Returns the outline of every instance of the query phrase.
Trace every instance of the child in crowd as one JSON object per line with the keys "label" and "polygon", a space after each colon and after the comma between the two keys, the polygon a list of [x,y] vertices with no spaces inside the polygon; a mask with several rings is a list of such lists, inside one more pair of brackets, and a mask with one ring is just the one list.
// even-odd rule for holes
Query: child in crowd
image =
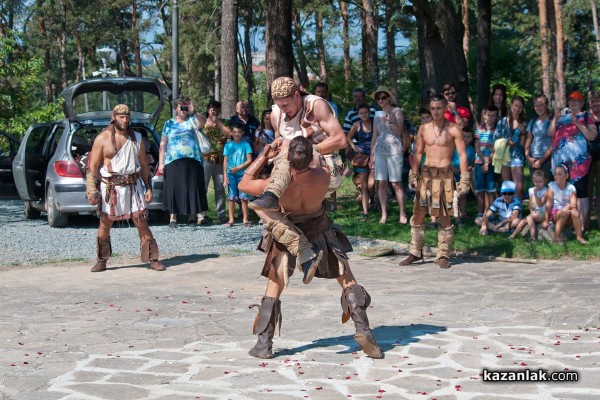
{"label": "child in crowd", "polygon": [[[501,186],[501,196],[495,200],[483,216],[480,234],[485,236],[489,231],[496,232],[510,232],[520,223],[521,204],[520,200],[515,196],[516,184],[511,181],[504,181]],[[498,213],[498,220],[493,219],[494,213]]]}
{"label": "child in crowd", "polygon": [[275,139],[273,127],[271,123],[271,117],[272,109],[267,109],[262,112],[260,126],[256,129],[254,138],[253,145],[254,158],[256,158],[262,151],[266,144],[271,144]]}
{"label": "child in crowd", "polygon": [[482,116],[482,124],[476,128],[474,138],[474,146],[476,154],[474,170],[475,172],[475,192],[477,197],[478,213],[475,223],[479,225],[486,209],[491,205],[494,200],[496,189],[495,174],[491,164],[494,151],[494,135],[498,118],[499,109],[494,105],[489,105],[484,108]]}
{"label": "child in crowd", "polygon": [[231,125],[232,131],[232,141],[227,142],[223,151],[224,161],[223,165],[224,173],[224,186],[228,188],[228,203],[229,221],[223,225],[230,227],[234,225],[234,219],[235,203],[240,200],[244,226],[251,226],[248,217],[248,195],[239,191],[238,186],[243,176],[245,170],[252,162],[252,149],[248,141],[242,139],[245,133],[245,128],[240,122],[236,122]]}
{"label": "child in crowd", "polygon": [[[474,163],[476,154],[475,149],[472,144],[473,134],[467,125],[462,128],[467,158],[467,163],[469,171],[471,171]],[[458,213],[455,217],[455,222],[458,228],[463,226],[462,218],[466,217],[467,197],[468,193],[464,193],[458,197]],[[454,175],[457,182],[460,180],[460,158],[457,150],[455,150],[451,161]]]}
{"label": "child in crowd", "polygon": [[544,221],[544,217],[546,209],[547,185],[547,181],[543,170],[539,169],[533,173],[532,179],[534,186],[528,189],[530,213],[526,219],[522,219],[509,238],[513,239],[528,226],[530,234],[530,242],[535,242],[536,238],[536,224]]}
{"label": "child in crowd", "polygon": [[575,186],[567,181],[569,177],[569,172],[567,168],[564,164],[559,164],[554,169],[554,181],[549,183],[546,201],[546,211],[542,228],[547,229],[549,225],[549,221],[553,221],[555,225],[555,231],[554,242],[560,244],[564,243],[561,238],[562,231],[566,225],[573,225],[577,240],[584,245],[588,243],[582,236],[582,227],[579,210],[577,208],[577,203],[576,190]]}

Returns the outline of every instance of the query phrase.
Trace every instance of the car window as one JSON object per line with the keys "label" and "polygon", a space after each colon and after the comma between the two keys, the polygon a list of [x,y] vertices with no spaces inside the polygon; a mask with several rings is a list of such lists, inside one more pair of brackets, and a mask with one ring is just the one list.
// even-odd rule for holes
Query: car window
{"label": "car window", "polygon": [[51,134],[47,136],[45,145],[44,146],[44,154],[47,154],[49,159],[53,156],[57,148],[57,146],[65,128],[61,125],[55,125],[52,130]]}
{"label": "car window", "polygon": [[0,135],[0,157],[13,157],[15,153],[15,149],[13,143],[8,137],[1,134]]}
{"label": "car window", "polygon": [[52,127],[51,125],[41,125],[43,126],[33,127],[31,130],[27,140],[25,149],[27,153],[43,154],[44,145],[47,139],[49,134]]}
{"label": "car window", "polygon": [[116,104],[125,104],[129,106],[130,111],[151,114],[160,104],[160,98],[155,94],[146,92],[126,90],[118,93],[111,93],[110,91],[100,92],[91,92],[79,95],[73,98],[73,109],[76,115],[84,114],[89,112],[98,111],[111,111]]}

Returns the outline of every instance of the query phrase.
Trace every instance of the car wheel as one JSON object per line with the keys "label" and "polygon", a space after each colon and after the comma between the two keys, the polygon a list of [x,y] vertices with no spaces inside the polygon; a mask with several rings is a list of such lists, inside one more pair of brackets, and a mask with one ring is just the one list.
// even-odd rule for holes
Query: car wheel
{"label": "car wheel", "polygon": [[26,219],[36,219],[40,217],[40,211],[34,208],[31,201],[24,201],[24,215]]}
{"label": "car wheel", "polygon": [[48,222],[50,227],[63,227],[67,225],[68,219],[68,215],[59,211],[56,207],[53,190],[50,186],[47,191],[46,203],[47,211],[47,216]]}

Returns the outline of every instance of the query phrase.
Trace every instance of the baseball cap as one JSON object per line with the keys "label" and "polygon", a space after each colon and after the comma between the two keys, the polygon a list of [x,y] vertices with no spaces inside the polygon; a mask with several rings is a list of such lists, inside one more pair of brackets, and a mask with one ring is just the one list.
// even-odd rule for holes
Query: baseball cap
{"label": "baseball cap", "polygon": [[501,186],[500,193],[514,193],[516,190],[516,184],[512,181],[507,181],[509,180],[505,181],[504,181]]}
{"label": "baseball cap", "polygon": [[568,100],[571,100],[584,101],[584,97],[583,93],[577,90],[572,92],[568,95]]}

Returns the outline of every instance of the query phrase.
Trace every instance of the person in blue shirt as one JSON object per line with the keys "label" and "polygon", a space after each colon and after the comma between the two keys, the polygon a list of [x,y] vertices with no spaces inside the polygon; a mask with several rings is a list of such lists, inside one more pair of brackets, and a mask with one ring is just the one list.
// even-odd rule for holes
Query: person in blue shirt
{"label": "person in blue shirt", "polygon": [[243,217],[243,225],[247,227],[251,225],[248,219],[248,195],[239,191],[238,186],[243,176],[245,169],[252,163],[252,149],[249,142],[242,139],[245,133],[245,128],[243,124],[235,122],[232,126],[232,140],[226,144],[223,151],[224,161],[223,165],[224,173],[224,186],[228,188],[228,203],[229,221],[223,225],[230,227],[234,225],[235,203],[240,200]]}
{"label": "person in blue shirt", "polygon": [[[476,152],[472,143],[473,139],[473,134],[468,126],[462,128],[465,145],[465,149],[467,157],[468,170],[471,171],[475,162]],[[467,216],[466,212],[467,202],[467,193],[463,193],[458,199],[458,215],[455,216],[455,222],[458,227],[462,227],[463,223],[462,218]],[[455,149],[452,161],[452,166],[456,182],[460,181],[460,161],[458,151]]]}
{"label": "person in blue shirt", "polygon": [[[516,188],[515,182],[511,181],[503,181],[500,192],[501,196],[494,201],[483,216],[480,232],[481,235],[486,235],[488,231],[512,233],[521,220],[521,211],[522,207],[519,198],[515,196]],[[497,212],[498,218],[493,218]]]}

